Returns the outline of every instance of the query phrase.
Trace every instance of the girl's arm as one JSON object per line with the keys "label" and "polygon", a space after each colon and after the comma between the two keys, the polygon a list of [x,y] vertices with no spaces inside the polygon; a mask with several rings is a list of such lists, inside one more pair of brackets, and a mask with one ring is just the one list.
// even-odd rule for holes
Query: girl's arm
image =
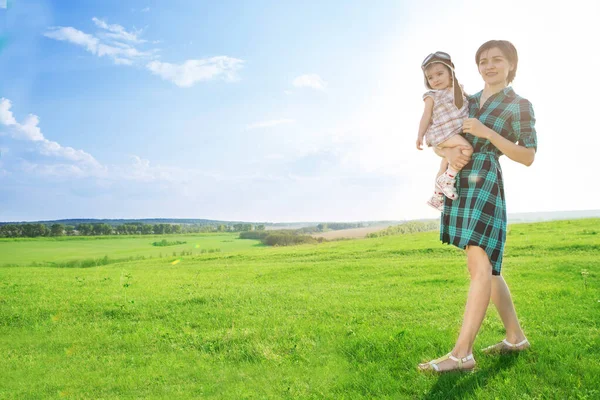
{"label": "girl's arm", "polygon": [[486,126],[477,119],[475,118],[464,119],[463,126],[463,132],[488,140],[504,154],[512,160],[527,166],[531,166],[535,158],[535,149],[521,146],[505,138]]}
{"label": "girl's arm", "polygon": [[434,102],[431,96],[427,96],[424,100],[425,105],[423,114],[420,122],[418,136],[416,144],[418,150],[422,150],[423,140],[425,134],[431,122],[432,115]]}

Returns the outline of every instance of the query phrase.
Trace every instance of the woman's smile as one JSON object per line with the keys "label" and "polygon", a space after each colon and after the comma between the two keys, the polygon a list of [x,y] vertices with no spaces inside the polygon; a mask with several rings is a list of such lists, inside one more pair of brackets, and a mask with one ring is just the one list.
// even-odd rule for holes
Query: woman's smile
{"label": "woman's smile", "polygon": [[499,48],[492,48],[482,53],[479,62],[479,70],[481,75],[487,83],[493,85],[504,84],[507,78],[509,73],[513,68]]}

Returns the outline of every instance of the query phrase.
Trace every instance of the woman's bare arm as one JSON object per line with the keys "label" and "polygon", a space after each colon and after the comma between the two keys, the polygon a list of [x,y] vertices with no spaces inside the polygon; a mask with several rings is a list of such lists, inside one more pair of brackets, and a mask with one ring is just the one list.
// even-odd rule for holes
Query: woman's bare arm
{"label": "woman's bare arm", "polygon": [[469,133],[474,136],[480,137],[488,140],[504,154],[512,160],[527,166],[530,166],[533,162],[535,158],[535,148],[527,148],[512,142],[505,138],[486,126],[477,119],[475,118],[468,118],[463,123],[463,132]]}
{"label": "woman's bare arm", "polygon": [[494,131],[488,128],[491,131],[490,135],[487,139],[504,154],[512,160],[527,166],[531,166],[534,161],[536,152],[534,148],[528,148],[514,143],[503,137]]}

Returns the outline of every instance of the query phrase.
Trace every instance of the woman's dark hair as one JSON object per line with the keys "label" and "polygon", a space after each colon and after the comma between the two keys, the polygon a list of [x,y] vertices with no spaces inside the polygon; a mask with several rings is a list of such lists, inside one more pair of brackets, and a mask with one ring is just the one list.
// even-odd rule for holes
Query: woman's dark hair
{"label": "woman's dark hair", "polygon": [[510,84],[514,79],[516,75],[517,68],[518,62],[518,56],[517,51],[515,47],[511,42],[504,40],[490,40],[480,46],[476,53],[476,64],[479,65],[480,57],[483,52],[489,50],[493,48],[497,48],[501,51],[508,61],[514,67],[512,71],[509,71],[507,78],[507,83]]}

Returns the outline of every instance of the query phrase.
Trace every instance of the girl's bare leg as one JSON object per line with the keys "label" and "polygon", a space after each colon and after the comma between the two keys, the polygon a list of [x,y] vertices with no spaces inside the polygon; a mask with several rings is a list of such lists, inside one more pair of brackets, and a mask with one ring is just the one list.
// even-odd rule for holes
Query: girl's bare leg
{"label": "girl's bare leg", "polygon": [[[448,168],[448,161],[444,158],[443,158],[440,163],[440,167],[436,175],[436,180],[441,175],[445,173]],[[437,185],[438,184],[434,185],[434,195],[438,195],[439,192],[441,195],[441,192]]]}
{"label": "girl's bare leg", "polygon": [[[473,154],[473,149],[469,142],[463,137],[459,135],[456,135],[441,143],[437,146],[441,149],[454,147],[461,146],[468,147],[462,150],[463,154],[469,157]],[[439,155],[441,153],[435,152]]]}
{"label": "girl's bare leg", "polygon": [[[456,200],[458,197],[458,193],[456,189],[456,178],[460,170],[456,169],[449,165],[446,170],[436,178],[436,186],[443,194],[445,196],[452,200]],[[461,135],[455,135],[437,146],[443,151],[444,149],[457,147],[461,149],[462,153],[470,158],[473,151],[469,143]]]}
{"label": "girl's bare leg", "polygon": [[443,174],[447,169],[448,167],[448,161],[444,158],[443,158],[440,164],[440,168],[436,176],[436,178]]}

